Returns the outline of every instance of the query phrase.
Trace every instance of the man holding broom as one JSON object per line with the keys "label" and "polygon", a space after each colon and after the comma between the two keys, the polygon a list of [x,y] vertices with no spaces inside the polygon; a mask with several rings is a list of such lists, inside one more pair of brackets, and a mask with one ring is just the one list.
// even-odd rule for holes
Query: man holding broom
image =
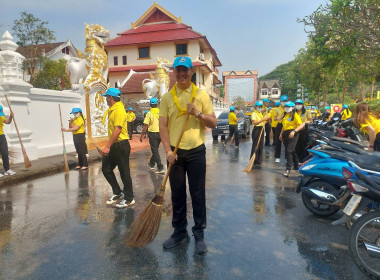
{"label": "man holding broom", "polygon": [[[193,70],[192,60],[188,57],[177,57],[173,64],[173,70],[176,79],[176,83],[171,90],[162,97],[160,107],[159,127],[161,139],[165,150],[168,162],[172,164],[169,177],[171,187],[173,212],[172,225],[174,228],[174,233],[163,244],[164,249],[170,249],[182,244],[189,242],[190,239],[187,231],[186,186],[186,174],[189,182],[189,189],[192,201],[194,224],[192,230],[195,240],[195,249],[196,253],[201,254],[207,252],[207,247],[204,241],[204,230],[206,226],[206,208],[205,185],[206,168],[205,127],[212,128],[216,126],[216,119],[213,109],[211,100],[207,92],[196,87],[191,81]],[[174,154],[174,148],[180,136],[183,125],[185,123],[187,113],[190,117],[178,149],[177,154]],[[194,97],[194,103],[190,102]]]}
{"label": "man holding broom", "polygon": [[15,175],[16,173],[10,169],[9,162],[9,157],[8,146],[6,138],[3,132],[3,128],[4,124],[10,124],[13,118],[13,113],[11,110],[9,118],[5,118],[5,115],[3,111],[3,108],[0,104],[0,151],[3,163],[4,171],[5,169],[4,175],[0,173],[0,178],[1,178],[5,175]]}
{"label": "man holding broom", "polygon": [[[115,88],[110,88],[101,96],[106,96],[106,102],[109,107],[108,111],[108,137],[109,139],[106,145],[102,150],[103,157],[102,162],[102,172],[108,182],[111,186],[113,191],[113,195],[106,203],[109,205],[116,203],[118,200],[122,200],[115,206],[119,208],[124,208],[135,204],[133,193],[131,174],[130,176],[129,157],[131,149],[128,139],[129,139],[127,128],[127,115],[122,102],[120,102],[120,91]],[[113,171],[116,166],[118,166],[121,179],[124,185],[123,193],[121,190]]]}

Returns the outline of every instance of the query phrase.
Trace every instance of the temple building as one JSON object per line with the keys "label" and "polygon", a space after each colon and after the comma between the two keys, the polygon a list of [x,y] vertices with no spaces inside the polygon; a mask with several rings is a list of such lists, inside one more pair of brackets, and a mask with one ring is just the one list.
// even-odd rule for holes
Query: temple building
{"label": "temple building", "polygon": [[[221,83],[218,74],[217,67],[222,65],[215,51],[205,36],[200,33],[193,30],[192,27],[183,23],[180,17],[176,17],[155,2],[137,21],[131,24],[131,28],[118,34],[119,35],[106,43],[106,50],[108,54],[109,76],[109,82],[111,86],[118,87],[118,81],[121,82],[127,77],[131,70],[135,72],[121,89],[123,96],[127,95],[128,99],[135,99],[137,100],[145,98],[142,88],[142,80],[149,79],[152,73],[154,75],[157,65],[157,57],[169,60],[172,64],[175,58],[179,56],[187,56],[192,59],[194,68],[192,80],[195,85],[207,91],[215,102],[219,97],[219,88],[215,86]],[[171,67],[169,74],[170,80],[170,88],[176,82]]]}

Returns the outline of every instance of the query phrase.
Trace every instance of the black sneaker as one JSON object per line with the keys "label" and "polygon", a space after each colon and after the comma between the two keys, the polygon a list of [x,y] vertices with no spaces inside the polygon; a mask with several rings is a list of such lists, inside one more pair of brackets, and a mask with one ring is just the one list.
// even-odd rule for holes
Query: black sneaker
{"label": "black sneaker", "polygon": [[170,249],[180,245],[185,244],[189,242],[190,242],[190,237],[187,235],[181,238],[176,239],[172,237],[171,237],[164,242],[163,244],[163,248],[166,249]]}
{"label": "black sneaker", "polygon": [[124,197],[123,191],[122,193],[121,191],[120,195],[114,195],[109,198],[110,199],[106,201],[106,204],[109,205],[116,203],[119,199],[123,199]]}
{"label": "black sneaker", "polygon": [[203,239],[199,239],[197,240],[196,238],[195,243],[195,252],[198,254],[202,254],[207,252],[208,251],[207,246]]}

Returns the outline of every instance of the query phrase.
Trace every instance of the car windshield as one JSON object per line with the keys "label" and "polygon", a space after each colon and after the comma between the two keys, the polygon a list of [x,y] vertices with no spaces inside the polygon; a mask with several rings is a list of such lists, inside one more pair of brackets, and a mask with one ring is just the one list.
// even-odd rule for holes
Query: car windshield
{"label": "car windshield", "polygon": [[[228,119],[229,112],[222,112],[218,117],[218,119]],[[237,116],[239,118],[244,118],[244,114],[242,113],[238,113]]]}

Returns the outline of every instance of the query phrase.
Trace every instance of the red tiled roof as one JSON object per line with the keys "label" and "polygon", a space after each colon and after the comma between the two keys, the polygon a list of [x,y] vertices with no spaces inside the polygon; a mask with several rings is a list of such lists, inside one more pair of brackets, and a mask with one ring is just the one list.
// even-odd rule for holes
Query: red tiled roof
{"label": "red tiled roof", "polygon": [[[142,72],[155,70],[157,66],[156,64],[154,64],[152,65],[131,66],[113,67],[109,67],[109,72],[122,72],[129,71],[132,69],[137,72]],[[208,67],[207,64],[198,61],[194,61],[193,63],[193,67],[199,67],[203,66]]]}
{"label": "red tiled roof", "polygon": [[183,24],[169,23],[171,24],[156,24],[144,26],[139,27],[135,29],[131,29],[122,33],[117,37],[107,42],[106,47],[118,46],[123,45],[132,45],[154,43],[172,41],[197,39],[205,37],[191,30],[191,27],[187,26]]}
{"label": "red tiled roof", "polygon": [[[136,73],[131,76],[131,77],[124,86],[124,87],[120,89],[121,93],[132,94],[143,93],[142,86],[142,81],[145,79],[150,79],[150,74],[148,73]],[[170,81],[170,85],[169,88],[172,88],[175,83],[175,77],[173,72],[169,72]]]}
{"label": "red tiled roof", "polygon": [[[50,43],[37,45],[37,55],[41,55],[43,50],[47,53],[52,50],[61,45],[65,43],[66,42],[57,42],[55,43]],[[25,57],[30,57],[34,51],[36,46],[34,45],[32,46],[21,46],[17,48],[16,52],[20,53],[21,54]]]}

